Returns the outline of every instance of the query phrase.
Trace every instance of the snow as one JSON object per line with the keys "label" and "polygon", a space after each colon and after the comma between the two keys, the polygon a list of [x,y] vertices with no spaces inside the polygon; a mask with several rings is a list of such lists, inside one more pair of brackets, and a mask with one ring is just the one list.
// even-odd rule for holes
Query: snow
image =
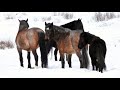
{"label": "snow", "polygon": [[[119,28],[120,24],[120,18],[117,18],[111,19],[107,21],[95,22],[93,19],[94,13],[96,12],[69,12],[72,13],[74,15],[72,19],[64,19],[60,13],[62,13],[63,12],[56,13],[58,15],[54,15],[55,13],[53,12],[0,12],[0,41],[3,40],[12,40],[15,46],[13,49],[7,49],[7,48],[4,50],[0,49],[0,78],[120,78],[120,62],[119,58],[120,50],[120,32]],[[32,27],[38,27],[44,30],[44,25],[45,21],[48,22],[52,22],[57,25],[65,24],[66,23],[79,18],[82,18],[82,20],[84,27],[85,31],[89,31],[89,32],[98,36],[102,38],[106,41],[107,48],[107,52],[106,56],[105,61],[107,68],[107,70],[102,73],[95,71],[92,70],[91,62],[88,69],[80,69],[80,63],[76,54],[73,54],[72,57],[72,68],[69,68],[67,63],[65,60],[65,69],[62,69],[61,66],[61,62],[59,61],[55,61],[54,59],[54,55],[53,53],[48,55],[48,68],[41,68],[40,51],[38,47],[37,52],[39,56],[39,66],[32,69],[28,69],[27,66],[28,62],[27,57],[27,52],[23,50],[24,68],[20,67],[19,57],[18,53],[16,49],[15,40],[16,35],[18,31],[19,23],[18,19],[22,20],[23,19],[27,19],[28,17],[28,22],[31,28]],[[31,52],[31,65],[34,67],[35,65],[35,61],[33,56]],[[14,18],[12,19],[6,19],[5,17],[9,15]],[[59,57],[59,52],[58,54],[58,59]]]}

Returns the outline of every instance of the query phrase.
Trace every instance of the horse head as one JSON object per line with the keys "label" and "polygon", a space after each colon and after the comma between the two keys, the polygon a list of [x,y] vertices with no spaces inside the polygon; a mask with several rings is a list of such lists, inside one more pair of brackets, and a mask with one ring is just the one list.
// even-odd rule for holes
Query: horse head
{"label": "horse head", "polygon": [[28,29],[29,28],[28,19],[26,20],[20,20],[18,19],[20,24],[19,25],[19,30],[21,30],[27,28]]}
{"label": "horse head", "polygon": [[45,21],[45,26],[46,38],[48,39],[52,39],[54,34],[53,26],[53,22],[51,23],[46,23]]}

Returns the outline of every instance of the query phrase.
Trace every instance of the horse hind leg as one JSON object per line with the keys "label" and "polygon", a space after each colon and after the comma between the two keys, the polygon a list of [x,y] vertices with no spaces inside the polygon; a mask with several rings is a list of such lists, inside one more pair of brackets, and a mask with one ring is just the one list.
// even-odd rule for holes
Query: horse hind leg
{"label": "horse hind leg", "polygon": [[27,56],[28,62],[28,68],[31,68],[30,57],[30,52],[27,52]]}
{"label": "horse hind leg", "polygon": [[68,62],[69,68],[72,68],[71,64],[71,60],[72,54],[68,54],[68,57],[66,58]]}
{"label": "horse hind leg", "polygon": [[23,62],[22,50],[17,48],[19,54],[20,66],[23,67],[24,67]]}
{"label": "horse hind leg", "polygon": [[35,66],[38,66],[38,56],[36,50],[33,50],[32,52],[34,56],[35,62]]}

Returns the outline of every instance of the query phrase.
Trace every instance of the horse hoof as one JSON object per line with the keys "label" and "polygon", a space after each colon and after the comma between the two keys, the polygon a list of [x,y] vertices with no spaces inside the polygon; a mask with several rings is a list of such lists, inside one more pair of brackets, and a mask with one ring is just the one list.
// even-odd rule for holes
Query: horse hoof
{"label": "horse hoof", "polygon": [[82,66],[80,66],[80,68],[85,68]]}

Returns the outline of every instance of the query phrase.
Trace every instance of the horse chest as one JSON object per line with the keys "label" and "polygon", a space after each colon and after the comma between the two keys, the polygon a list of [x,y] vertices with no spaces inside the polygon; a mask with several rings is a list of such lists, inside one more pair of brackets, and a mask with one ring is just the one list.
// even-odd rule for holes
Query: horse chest
{"label": "horse chest", "polygon": [[29,44],[29,43],[26,37],[26,34],[21,33],[20,32],[16,38],[16,43],[18,48],[22,48],[26,50],[27,48],[28,50]]}

